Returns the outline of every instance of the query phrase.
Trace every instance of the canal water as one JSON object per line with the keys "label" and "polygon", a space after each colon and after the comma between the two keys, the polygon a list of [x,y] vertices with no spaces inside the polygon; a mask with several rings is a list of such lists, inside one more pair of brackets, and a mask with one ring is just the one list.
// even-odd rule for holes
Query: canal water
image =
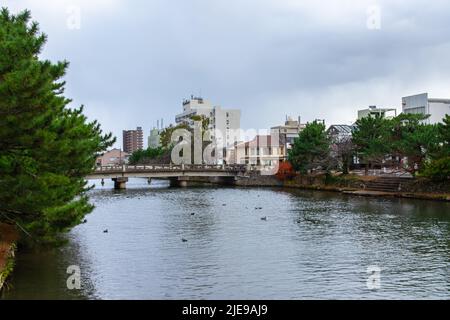
{"label": "canal water", "polygon": [[[77,227],[68,235],[69,242],[65,247],[45,252],[19,254],[15,273],[3,297],[7,299],[278,299],[399,299],[407,298],[430,299],[450,299],[450,203],[402,199],[365,198],[325,192],[296,190],[198,187],[185,189],[170,188],[162,181],[150,185],[144,180],[130,180],[125,191],[114,191],[109,182],[90,191],[91,200],[97,207],[88,217],[86,223]],[[67,283],[69,266],[79,266],[81,273],[81,290],[68,290]]]}

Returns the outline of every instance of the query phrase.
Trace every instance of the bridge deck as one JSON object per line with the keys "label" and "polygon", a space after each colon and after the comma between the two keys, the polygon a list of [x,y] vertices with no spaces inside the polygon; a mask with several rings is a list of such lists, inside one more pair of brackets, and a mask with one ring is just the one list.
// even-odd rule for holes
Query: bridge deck
{"label": "bridge deck", "polygon": [[163,178],[186,177],[226,177],[237,176],[244,173],[246,171],[245,166],[241,165],[139,165],[135,166],[126,165],[122,166],[109,166],[97,167],[91,174],[86,177],[88,179],[98,179],[122,177]]}

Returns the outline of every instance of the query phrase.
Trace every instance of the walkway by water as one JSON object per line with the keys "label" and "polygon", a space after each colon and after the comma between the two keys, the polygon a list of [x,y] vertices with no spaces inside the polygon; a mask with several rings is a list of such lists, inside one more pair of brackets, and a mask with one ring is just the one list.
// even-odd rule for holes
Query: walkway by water
{"label": "walkway by water", "polygon": [[[450,299],[450,203],[390,198],[369,198],[325,192],[275,189],[214,188],[168,189],[163,181],[149,187],[144,180],[137,179],[129,181],[127,190],[112,191],[110,183],[91,191],[91,198],[96,207],[95,211],[87,217],[87,223],[77,227],[69,235],[69,244],[63,248],[44,253],[24,253],[19,256],[16,272],[11,283],[12,288],[3,298],[160,299],[285,299],[325,298],[340,299],[382,298],[387,299],[418,298]],[[71,265],[79,265],[82,275],[82,290],[69,291],[66,286],[67,268]],[[368,269],[371,265],[381,268],[379,289],[371,290],[367,288]]]}

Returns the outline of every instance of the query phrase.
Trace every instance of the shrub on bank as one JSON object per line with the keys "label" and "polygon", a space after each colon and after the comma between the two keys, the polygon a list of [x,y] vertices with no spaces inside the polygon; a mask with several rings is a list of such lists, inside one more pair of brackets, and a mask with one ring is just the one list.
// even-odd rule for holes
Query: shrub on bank
{"label": "shrub on bank", "polygon": [[433,180],[436,181],[448,181],[450,178],[450,156],[447,157],[431,161],[426,167],[424,171],[423,176],[428,177]]}

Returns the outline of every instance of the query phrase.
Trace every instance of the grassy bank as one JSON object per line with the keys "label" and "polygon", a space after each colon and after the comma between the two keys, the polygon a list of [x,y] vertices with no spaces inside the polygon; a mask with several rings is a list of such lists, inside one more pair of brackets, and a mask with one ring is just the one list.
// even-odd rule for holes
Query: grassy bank
{"label": "grassy bank", "polygon": [[0,223],[0,291],[1,291],[7,279],[13,271],[14,263],[14,256],[16,248],[16,242],[18,238],[18,234],[12,226]]}

